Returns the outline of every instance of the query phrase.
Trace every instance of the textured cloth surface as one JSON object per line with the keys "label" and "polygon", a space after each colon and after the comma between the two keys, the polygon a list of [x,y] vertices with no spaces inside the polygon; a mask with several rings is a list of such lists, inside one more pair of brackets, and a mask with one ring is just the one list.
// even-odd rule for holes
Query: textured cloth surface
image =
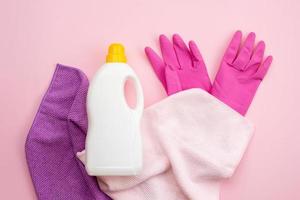
{"label": "textured cloth surface", "polygon": [[79,70],[74,68],[63,66],[58,64],[55,71],[53,78],[40,106],[28,135],[25,148],[26,152],[26,156],[30,172],[38,198],[44,200],[92,200],[97,199],[102,200],[111,199],[99,189],[96,179],[87,175],[83,165],[79,162],[74,152],[84,149],[87,126],[87,120],[85,104],[88,85],[88,80],[84,74]]}
{"label": "textured cloth surface", "polygon": [[[98,181],[100,186],[108,195],[117,200],[164,200],[168,199],[177,200],[197,200],[201,199],[210,200],[215,200],[219,199],[219,183],[223,179],[231,176],[236,168],[245,150],[254,130],[252,124],[239,114],[206,92],[200,89],[191,89],[177,93],[154,105],[144,110],[141,128],[143,143],[144,160],[142,173],[137,176],[116,176],[98,177]],[[84,161],[84,157],[82,154],[80,159]]]}

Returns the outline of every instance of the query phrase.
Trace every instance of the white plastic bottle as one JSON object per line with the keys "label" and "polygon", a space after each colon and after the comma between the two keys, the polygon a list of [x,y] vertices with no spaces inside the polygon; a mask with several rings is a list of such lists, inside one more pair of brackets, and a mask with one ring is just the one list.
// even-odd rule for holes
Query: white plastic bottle
{"label": "white plastic bottle", "polygon": [[[126,63],[126,59],[124,51],[124,47],[120,44],[112,44],[109,48],[109,52],[106,59],[106,63],[98,71],[92,80],[89,87],[87,99],[88,129],[86,144],[86,169],[89,175],[97,176],[110,175],[136,175],[142,169],[142,148],[140,132],[140,121],[143,109],[143,97],[142,88],[138,78],[130,66]],[[136,92],[136,103],[135,108],[131,108],[127,103],[125,96],[124,88],[125,82],[129,79],[133,80]]]}

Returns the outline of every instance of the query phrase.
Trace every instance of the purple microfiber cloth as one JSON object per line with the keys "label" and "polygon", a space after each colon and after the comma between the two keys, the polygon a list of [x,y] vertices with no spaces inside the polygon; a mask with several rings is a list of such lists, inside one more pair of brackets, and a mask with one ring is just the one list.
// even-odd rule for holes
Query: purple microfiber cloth
{"label": "purple microfiber cloth", "polygon": [[56,69],[49,87],[42,101],[31,128],[28,135],[25,147],[27,161],[38,199],[45,200],[109,200],[110,198],[99,189],[96,178],[88,175],[83,165],[76,157],[76,152],[83,150],[85,145],[85,140],[87,129],[86,98],[89,83],[87,77],[78,69],[57,64]]}

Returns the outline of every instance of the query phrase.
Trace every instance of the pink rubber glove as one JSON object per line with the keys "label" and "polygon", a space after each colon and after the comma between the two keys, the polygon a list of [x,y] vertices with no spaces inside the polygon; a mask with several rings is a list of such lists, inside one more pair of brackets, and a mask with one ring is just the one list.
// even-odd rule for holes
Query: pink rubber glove
{"label": "pink rubber glove", "polygon": [[224,56],[212,87],[211,94],[241,114],[245,115],[250,105],[258,87],[261,82],[266,74],[273,58],[269,55],[263,62],[265,47],[265,43],[261,40],[254,49],[255,37],[255,33],[250,33],[247,37],[243,45],[241,47],[241,43],[242,33],[238,30],[234,35],[226,51]]}
{"label": "pink rubber glove", "polygon": [[207,72],[205,64],[199,51],[194,41],[189,41],[189,49],[186,45],[182,39],[177,33],[173,37],[173,45],[165,35],[161,35],[159,39],[163,60],[149,47],[146,47],[145,50],[147,56],[157,76],[160,80],[169,95],[173,94],[180,91],[192,88],[201,88],[206,91],[210,91],[211,87],[211,83]]}

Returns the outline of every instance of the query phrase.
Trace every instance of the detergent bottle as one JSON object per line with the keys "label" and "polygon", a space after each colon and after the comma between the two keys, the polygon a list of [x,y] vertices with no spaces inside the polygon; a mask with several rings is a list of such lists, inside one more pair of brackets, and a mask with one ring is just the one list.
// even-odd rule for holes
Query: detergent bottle
{"label": "detergent bottle", "polygon": [[[88,128],[86,143],[86,169],[89,175],[95,176],[114,175],[136,175],[142,169],[142,147],[140,131],[140,121],[144,105],[142,88],[138,78],[131,67],[126,63],[126,59],[124,47],[120,44],[111,44],[106,58],[106,62],[96,73],[90,84],[88,91],[87,100]],[[132,109],[127,103],[124,88],[126,81],[130,79],[133,81],[136,92],[136,105]]]}

